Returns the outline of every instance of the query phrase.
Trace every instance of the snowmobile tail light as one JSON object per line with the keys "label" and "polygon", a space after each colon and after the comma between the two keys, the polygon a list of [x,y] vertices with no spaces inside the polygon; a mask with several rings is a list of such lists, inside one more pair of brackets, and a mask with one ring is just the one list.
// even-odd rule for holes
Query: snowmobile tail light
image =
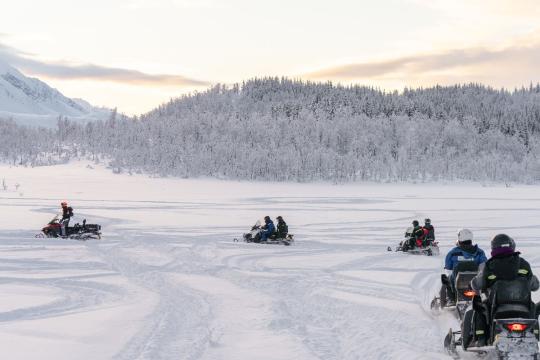
{"label": "snowmobile tail light", "polygon": [[527,329],[527,325],[526,324],[516,323],[509,323],[511,324],[506,324],[507,328],[511,331],[521,332]]}
{"label": "snowmobile tail light", "polygon": [[474,297],[476,294],[477,293],[473,290],[467,290],[463,292],[464,295],[468,297]]}

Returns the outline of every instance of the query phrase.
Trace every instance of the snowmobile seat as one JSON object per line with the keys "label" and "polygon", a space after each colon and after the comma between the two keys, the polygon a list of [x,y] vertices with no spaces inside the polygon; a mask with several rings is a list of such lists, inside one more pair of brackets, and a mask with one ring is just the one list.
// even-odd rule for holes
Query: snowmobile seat
{"label": "snowmobile seat", "polygon": [[459,272],[456,277],[455,282],[456,289],[468,289],[471,281],[477,274],[476,272],[471,272],[467,271],[469,272]]}
{"label": "snowmobile seat", "polygon": [[490,292],[490,296],[494,297],[493,303],[497,305],[510,304],[522,304],[527,305],[531,303],[531,293],[528,281],[526,278],[519,278],[514,280],[499,280],[493,285]]}
{"label": "snowmobile seat", "polygon": [[453,290],[457,296],[457,301],[468,301],[471,299],[464,293],[470,289],[470,283],[472,279],[476,276],[477,272],[462,272],[458,273],[455,279],[455,283],[451,285]]}
{"label": "snowmobile seat", "polygon": [[498,305],[493,314],[493,319],[498,319],[519,318],[531,318],[531,307],[523,304],[502,304]]}
{"label": "snowmobile seat", "polygon": [[494,304],[493,308],[493,318],[499,318],[497,319],[516,317],[522,317],[529,318],[533,314],[534,314],[532,305],[531,294],[528,281],[526,278],[519,278],[514,280],[498,280],[493,286],[490,292],[491,303]]}
{"label": "snowmobile seat", "polygon": [[97,224],[85,224],[84,227],[87,231],[97,231],[101,230],[101,226]]}
{"label": "snowmobile seat", "polygon": [[472,259],[461,259],[457,258],[459,259],[457,264],[452,271],[456,274],[460,272],[478,272],[478,264]]}
{"label": "snowmobile seat", "polygon": [[458,261],[457,265],[453,269],[452,278],[455,282],[451,284],[454,290],[464,290],[469,288],[470,281],[477,275],[478,269],[478,264],[472,259],[463,259]]}

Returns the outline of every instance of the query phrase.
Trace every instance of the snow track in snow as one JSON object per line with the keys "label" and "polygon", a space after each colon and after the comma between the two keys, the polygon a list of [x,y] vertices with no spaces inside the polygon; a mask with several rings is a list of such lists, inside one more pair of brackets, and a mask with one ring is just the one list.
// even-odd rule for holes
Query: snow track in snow
{"label": "snow track in snow", "polygon": [[[0,191],[0,205],[6,220],[0,231],[0,344],[15,359],[245,359],[448,359],[441,344],[449,328],[459,325],[452,312],[431,313],[429,304],[438,291],[444,254],[453,244],[456,229],[470,226],[481,246],[487,250],[490,236],[503,231],[513,235],[536,273],[540,273],[540,251],[536,250],[540,229],[540,200],[529,196],[538,187],[488,188],[478,186],[390,185],[259,184],[146,178],[110,174],[104,170],[73,166],[57,166],[46,182],[41,169],[3,169],[11,182],[20,182],[28,198]],[[69,198],[78,215],[103,225],[104,238],[100,241],[78,241],[32,238],[63,198]],[[412,218],[432,217],[442,247],[440,257],[418,256],[385,251],[387,246],[395,247]],[[232,242],[259,217],[283,215],[297,241],[289,247]],[[55,185],[67,176],[70,180],[60,193]]]}

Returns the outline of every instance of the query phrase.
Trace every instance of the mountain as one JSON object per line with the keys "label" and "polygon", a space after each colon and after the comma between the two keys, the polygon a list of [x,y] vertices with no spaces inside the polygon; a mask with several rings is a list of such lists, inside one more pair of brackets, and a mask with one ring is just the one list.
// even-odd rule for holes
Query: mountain
{"label": "mountain", "polygon": [[0,61],[0,118],[11,118],[21,124],[34,126],[55,127],[58,116],[64,116],[74,121],[83,122],[107,118],[112,110],[95,107],[83,100],[69,98],[37,78],[29,78],[16,69],[5,63]]}

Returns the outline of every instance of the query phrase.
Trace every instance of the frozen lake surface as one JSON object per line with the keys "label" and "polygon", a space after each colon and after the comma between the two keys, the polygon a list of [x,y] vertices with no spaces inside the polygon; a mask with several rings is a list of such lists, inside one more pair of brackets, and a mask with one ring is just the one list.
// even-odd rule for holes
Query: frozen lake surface
{"label": "frozen lake surface", "polygon": [[[78,162],[67,165],[29,169],[0,166],[0,180],[4,178],[8,190],[0,190],[0,348],[11,359],[342,359],[449,359],[441,345],[448,328],[458,324],[451,314],[432,315],[428,304],[438,289],[444,256],[454,243],[456,231],[463,226],[472,229],[479,245],[489,254],[489,239],[500,231],[515,237],[518,249],[540,274],[540,186],[482,186],[478,184],[360,184],[348,185],[261,183],[151,178],[140,175],[113,174],[108,170]],[[59,209],[60,200],[68,200],[78,218],[103,225],[103,239],[84,242],[58,239],[37,239],[33,237]],[[439,257],[414,256],[386,251],[387,246],[395,246],[413,219],[432,218],[442,250]],[[297,242],[289,247],[232,242],[264,215],[283,215]]]}

